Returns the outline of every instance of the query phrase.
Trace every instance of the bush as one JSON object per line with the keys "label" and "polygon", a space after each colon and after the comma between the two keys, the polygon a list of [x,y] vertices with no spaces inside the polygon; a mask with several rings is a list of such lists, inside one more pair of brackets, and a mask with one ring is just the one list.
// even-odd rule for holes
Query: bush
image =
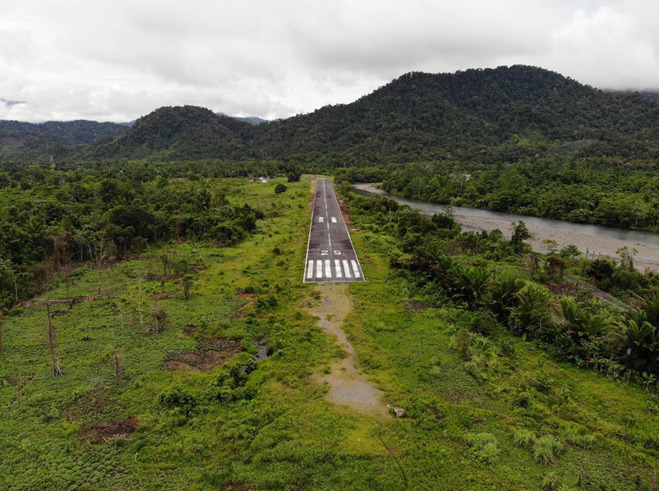
{"label": "bush", "polygon": [[258,297],[257,302],[257,307],[262,309],[266,309],[276,307],[278,303],[277,298],[274,294],[267,294]]}
{"label": "bush", "polygon": [[535,443],[536,439],[534,434],[531,430],[519,429],[521,430],[516,430],[513,436],[514,443],[518,446],[524,448],[529,448]]}
{"label": "bush", "polygon": [[287,191],[287,186],[281,183],[279,183],[275,186],[274,190],[275,194],[279,194],[283,193]]}
{"label": "bush", "polygon": [[471,434],[471,433],[467,435],[467,441],[470,447],[468,454],[471,458],[479,462],[491,465],[496,461],[500,452],[497,442],[496,437],[490,433],[485,433]]}
{"label": "bush", "polygon": [[168,391],[162,393],[159,398],[160,403],[167,408],[174,409],[188,417],[192,414],[197,404],[196,398],[179,386],[174,386]]}
{"label": "bush", "polygon": [[556,458],[564,449],[563,444],[550,435],[545,435],[536,440],[533,449],[534,457],[537,462],[547,465],[551,465],[555,462]]}

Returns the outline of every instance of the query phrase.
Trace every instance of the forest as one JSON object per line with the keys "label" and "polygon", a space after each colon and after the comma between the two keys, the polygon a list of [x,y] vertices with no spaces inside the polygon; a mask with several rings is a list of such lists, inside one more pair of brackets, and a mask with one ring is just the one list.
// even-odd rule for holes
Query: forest
{"label": "forest", "polygon": [[118,168],[90,169],[55,169],[32,166],[0,174],[0,308],[4,309],[45,290],[54,274],[63,273],[67,275],[78,266],[91,263],[100,268],[104,262],[117,262],[132,253],[144,252],[152,246],[177,241],[213,240],[221,245],[231,245],[240,241],[255,228],[256,221],[263,217],[261,211],[229,203],[221,190],[212,196],[203,185],[204,174],[194,173],[193,178],[153,176],[148,172],[140,175],[137,164],[132,171],[125,174]]}

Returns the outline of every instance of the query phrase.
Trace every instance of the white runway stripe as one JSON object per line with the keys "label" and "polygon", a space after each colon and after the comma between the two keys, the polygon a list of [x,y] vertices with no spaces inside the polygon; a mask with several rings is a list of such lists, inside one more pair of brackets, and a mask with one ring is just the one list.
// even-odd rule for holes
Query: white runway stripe
{"label": "white runway stripe", "polygon": [[337,221],[336,217],[331,217],[331,222],[333,223],[337,223]]}
{"label": "white runway stripe", "polygon": [[335,267],[335,277],[338,278],[342,278],[342,274],[340,261],[335,259],[334,261]]}
{"label": "white runway stripe", "polygon": [[350,278],[352,277],[351,274],[349,264],[347,260],[343,260],[343,265],[346,277],[346,278]]}
{"label": "white runway stripe", "polygon": [[331,265],[330,260],[325,260],[325,277],[328,278],[332,278]]}
{"label": "white runway stripe", "polygon": [[308,279],[312,279],[313,277],[313,260],[309,260],[307,265],[307,269],[306,278]]}
{"label": "white runway stripe", "polygon": [[316,261],[316,278],[322,278],[323,274],[322,273],[322,262],[323,261],[320,260]]}
{"label": "white runway stripe", "polygon": [[359,270],[357,263],[355,260],[351,260],[352,267],[354,274],[355,277],[358,278],[361,276]]}

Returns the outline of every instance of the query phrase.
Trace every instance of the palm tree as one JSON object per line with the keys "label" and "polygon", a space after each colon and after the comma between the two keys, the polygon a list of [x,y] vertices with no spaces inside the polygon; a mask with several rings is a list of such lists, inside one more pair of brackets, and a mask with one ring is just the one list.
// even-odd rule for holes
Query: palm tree
{"label": "palm tree", "polygon": [[463,267],[456,262],[451,268],[449,272],[449,276],[453,283],[453,289],[458,297],[467,302],[470,309],[474,309],[481,304],[483,298],[487,290],[490,278],[490,273],[480,268],[474,267]]}
{"label": "palm tree", "polygon": [[508,321],[511,310],[518,305],[519,301],[517,294],[524,286],[524,282],[514,274],[510,273],[502,273],[490,287],[491,308],[497,318],[498,321],[504,323]]}

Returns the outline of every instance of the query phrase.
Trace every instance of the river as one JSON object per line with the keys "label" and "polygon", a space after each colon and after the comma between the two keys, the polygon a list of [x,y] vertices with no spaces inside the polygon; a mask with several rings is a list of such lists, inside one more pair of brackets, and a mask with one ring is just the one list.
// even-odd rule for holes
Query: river
{"label": "river", "polygon": [[[504,235],[509,238],[512,224],[522,220],[535,238],[528,241],[534,250],[547,253],[547,245],[542,241],[555,240],[559,249],[571,244],[576,245],[583,254],[589,258],[608,257],[619,259],[616,251],[625,246],[630,250],[637,250],[634,261],[637,268],[643,271],[652,270],[659,272],[659,234],[584,224],[578,224],[557,220],[464,207],[451,207],[455,220],[466,230],[476,231],[500,229]],[[442,205],[425,201],[410,199],[388,194],[370,184],[355,184],[355,188],[358,193],[364,195],[383,194],[399,203],[429,214],[445,213]]]}

